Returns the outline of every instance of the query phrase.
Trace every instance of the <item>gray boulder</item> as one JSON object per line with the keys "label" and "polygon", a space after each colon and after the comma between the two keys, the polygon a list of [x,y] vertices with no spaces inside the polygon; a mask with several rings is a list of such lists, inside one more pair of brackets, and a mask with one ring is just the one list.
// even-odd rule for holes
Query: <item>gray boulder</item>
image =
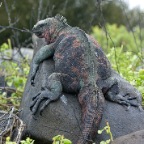
{"label": "gray boulder", "polygon": [[80,123],[81,113],[80,105],[79,104],[76,96],[74,95],[63,94],[63,96],[57,101],[50,104],[43,112],[42,116],[41,116],[38,111],[35,116],[33,116],[30,110],[30,104],[32,100],[32,96],[36,95],[40,90],[43,83],[45,81],[43,76],[47,73],[47,77],[53,71],[54,67],[53,68],[54,65],[52,60],[48,60],[48,61],[43,62],[43,64],[41,65],[36,77],[36,82],[35,87],[32,87],[30,83],[30,76],[28,79],[24,94],[22,100],[20,109],[22,109],[21,114],[20,112],[20,117],[26,124],[26,128],[24,136],[25,135],[29,135],[33,137],[34,139],[39,140],[42,144],[50,142],[55,135],[61,134],[70,139],[71,139],[75,144],[77,139],[80,132],[80,126],[79,128]]}
{"label": "gray boulder", "polygon": [[[139,130],[143,130],[144,128],[144,112],[137,109],[133,107],[129,107],[131,108],[128,110],[124,107],[115,103],[114,103],[107,101],[106,100],[106,105],[105,110],[103,114],[103,116],[99,129],[101,129],[106,125],[106,121],[108,121],[110,125],[112,134],[113,134],[114,139],[118,137],[123,136],[128,134]],[[97,138],[98,142],[109,139],[109,136],[104,133],[101,135],[97,135]]]}
{"label": "gray boulder", "polygon": [[113,141],[112,144],[144,144],[144,130],[140,130],[142,131],[137,131],[124,136],[118,138]]}
{"label": "gray boulder", "polygon": [[[67,138],[71,140],[75,144],[81,132],[81,108],[76,95],[68,94],[64,93],[58,101],[49,104],[43,112],[42,116],[37,112],[35,116],[33,116],[30,110],[30,105],[33,97],[40,91],[42,86],[48,84],[46,79],[54,70],[54,63],[52,59],[50,59],[45,61],[41,64],[35,79],[35,87],[31,86],[30,82],[30,78],[31,70],[29,75],[23,96],[21,103],[20,109],[22,110],[19,116],[25,122],[26,126],[23,136],[29,136],[36,140],[36,143],[40,143],[45,144],[51,143],[52,138],[56,135],[63,135]],[[105,105],[105,109],[103,113],[103,117],[99,129],[101,129],[106,126],[106,121],[108,121],[110,125],[113,136],[115,138],[134,132],[140,130],[144,129],[144,111],[140,112],[137,108],[131,107],[128,111],[125,107],[118,104],[106,101]],[[106,133],[101,134],[96,136],[96,142],[98,143],[103,140],[110,139]],[[38,39],[36,44],[35,42],[35,46],[38,50],[38,48],[45,43]]]}

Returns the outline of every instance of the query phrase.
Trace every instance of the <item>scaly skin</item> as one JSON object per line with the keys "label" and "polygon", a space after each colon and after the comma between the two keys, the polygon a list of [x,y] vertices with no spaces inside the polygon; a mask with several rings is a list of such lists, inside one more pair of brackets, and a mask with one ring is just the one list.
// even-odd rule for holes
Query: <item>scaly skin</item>
{"label": "scaly skin", "polygon": [[120,104],[136,106],[136,107],[140,106],[140,96],[138,96],[138,103],[134,104],[128,99],[123,96],[125,95],[120,95],[120,91],[118,81],[112,74],[112,70],[110,64],[102,50],[96,41],[80,29],[76,27],[72,27],[67,24],[66,19],[62,16],[57,15],[57,16],[40,21],[35,25],[32,31],[39,37],[45,39],[48,45],[41,48],[36,54],[33,59],[31,80],[31,84],[34,85],[34,79],[40,63],[46,59],[52,56],[55,62],[55,72],[50,75],[48,79],[48,85],[42,88],[42,90],[34,97],[30,108],[33,114],[35,114],[42,100],[46,99],[46,101],[40,109],[40,114],[44,109],[50,102],[58,99],[61,95],[62,91],[70,93],[76,93],[82,108],[82,134],[79,138],[77,144],[93,144],[97,130],[102,117],[102,113],[104,105],[104,96],[110,100],[116,102]]}

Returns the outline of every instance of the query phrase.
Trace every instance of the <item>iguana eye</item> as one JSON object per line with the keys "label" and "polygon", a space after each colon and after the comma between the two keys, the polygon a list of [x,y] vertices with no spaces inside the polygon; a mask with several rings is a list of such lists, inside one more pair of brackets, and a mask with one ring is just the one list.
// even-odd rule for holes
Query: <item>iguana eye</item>
{"label": "iguana eye", "polygon": [[38,27],[42,27],[46,25],[45,24],[42,24],[38,25]]}

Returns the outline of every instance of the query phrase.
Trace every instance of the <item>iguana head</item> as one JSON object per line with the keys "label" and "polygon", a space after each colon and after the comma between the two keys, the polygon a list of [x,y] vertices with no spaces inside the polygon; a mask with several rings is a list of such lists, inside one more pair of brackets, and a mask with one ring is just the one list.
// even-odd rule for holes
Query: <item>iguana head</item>
{"label": "iguana head", "polygon": [[32,32],[36,34],[36,36],[38,36],[40,38],[45,38],[48,43],[49,43],[53,42],[56,38],[58,34],[59,31],[65,27],[68,26],[66,18],[64,18],[64,17],[60,15],[56,15],[56,16],[51,18],[47,18],[43,20],[38,21],[34,26],[32,30]]}

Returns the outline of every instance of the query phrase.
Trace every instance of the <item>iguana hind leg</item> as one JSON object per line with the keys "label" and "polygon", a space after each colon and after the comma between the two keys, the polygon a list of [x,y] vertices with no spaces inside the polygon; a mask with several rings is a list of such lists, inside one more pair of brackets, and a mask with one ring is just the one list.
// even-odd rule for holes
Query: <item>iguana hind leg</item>
{"label": "iguana hind leg", "polygon": [[[124,94],[126,95],[121,95],[119,88],[117,83],[111,86],[111,87],[108,91],[105,96],[105,98],[109,100],[117,103],[121,105],[125,105],[129,107],[129,106],[138,107],[139,107],[140,111],[141,109],[141,101],[139,97],[137,96],[132,96],[128,93]],[[137,102],[133,102],[134,98],[136,101]]]}
{"label": "iguana hind leg", "polygon": [[104,104],[104,97],[100,90],[94,86],[89,86],[87,87],[83,87],[80,91],[79,96],[78,94],[79,101],[82,107],[82,119],[83,123],[82,128],[82,134],[80,138],[77,143],[78,144],[92,144],[94,141],[98,128],[100,122],[102,117],[102,115]]}

